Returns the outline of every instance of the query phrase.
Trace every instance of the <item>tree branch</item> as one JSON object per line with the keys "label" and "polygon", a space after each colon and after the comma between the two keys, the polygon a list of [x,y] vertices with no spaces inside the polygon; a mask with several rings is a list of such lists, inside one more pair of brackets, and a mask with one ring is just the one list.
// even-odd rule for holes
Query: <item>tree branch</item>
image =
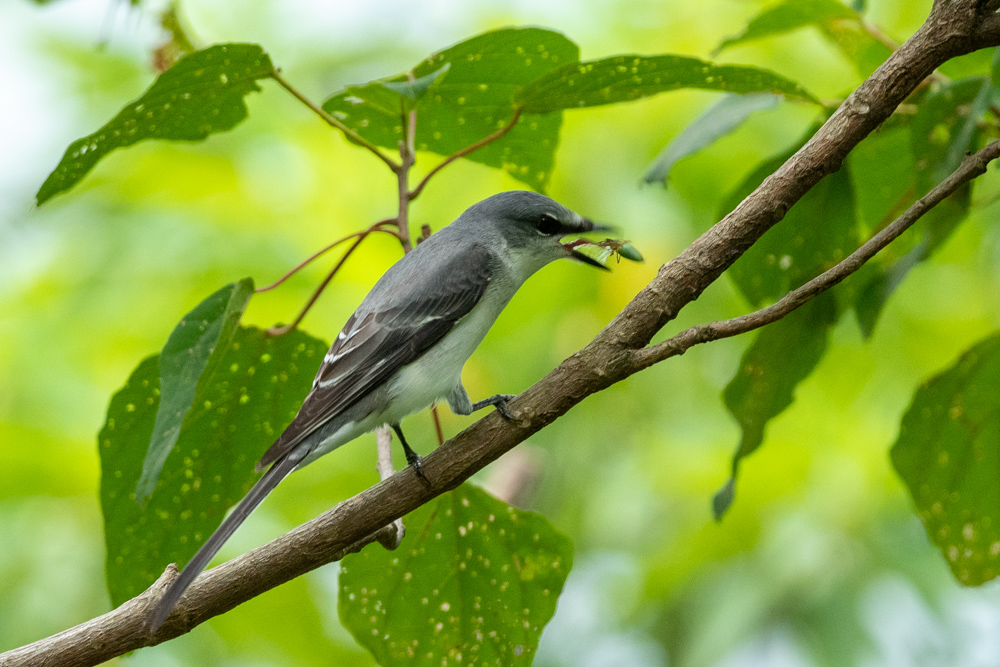
{"label": "tree branch", "polygon": [[695,299],[824,176],[838,169],[848,153],[866,136],[887,119],[899,103],[938,66],[953,57],[1000,43],[1000,27],[983,0],[937,0],[927,22],[841,105],[815,136],[734,210],[659,271],[655,279],[635,297],[595,339],[510,403],[516,418],[509,421],[492,412],[423,458],[423,469],[431,484],[424,483],[409,467],[264,546],[206,572],[197,579],[163,627],[153,636],[143,626],[150,609],[176,572],[172,567],[147,591],[108,614],[31,645],[0,655],[0,667],[93,665],[129,651],[171,639],[269,589],[333,560],[372,540],[379,530],[440,494],[453,488],[518,444],[559,418],[584,398],[626,378],[642,368],[642,348],[685,305]]}
{"label": "tree branch", "polygon": [[995,141],[973,155],[968,155],[954,172],[922,198],[909,207],[905,212],[841,262],[802,286],[790,292],[772,305],[739,317],[692,327],[656,345],[640,350],[635,357],[637,366],[642,369],[671,357],[680,355],[695,345],[742,334],[779,320],[822,293],[843,281],[908,229],[935,206],[952,194],[964,184],[985,173],[990,162],[1000,157],[1000,141]]}

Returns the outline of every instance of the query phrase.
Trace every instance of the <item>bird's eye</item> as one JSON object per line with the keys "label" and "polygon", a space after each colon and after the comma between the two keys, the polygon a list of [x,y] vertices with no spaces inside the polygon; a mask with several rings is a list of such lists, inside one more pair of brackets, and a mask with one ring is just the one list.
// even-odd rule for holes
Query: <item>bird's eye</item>
{"label": "bird's eye", "polygon": [[536,223],[536,228],[540,234],[547,235],[553,235],[560,231],[561,225],[558,219],[545,213]]}

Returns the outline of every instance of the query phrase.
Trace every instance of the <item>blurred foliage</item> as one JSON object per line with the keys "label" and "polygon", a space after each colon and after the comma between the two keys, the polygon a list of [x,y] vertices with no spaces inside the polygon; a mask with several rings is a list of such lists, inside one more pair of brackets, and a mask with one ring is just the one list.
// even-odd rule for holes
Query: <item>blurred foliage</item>
{"label": "blurred foliage", "polygon": [[719,519],[733,501],[735,482],[741,460],[755,451],[763,443],[766,423],[792,405],[796,385],[809,376],[821,360],[826,349],[829,330],[837,321],[837,305],[832,295],[828,293],[816,298],[759,333],[742,358],[736,375],[723,392],[725,405],[740,425],[743,432],[739,446],[733,458],[732,477],[713,499],[713,513]]}
{"label": "blurred foliage", "polygon": [[[753,338],[716,342],[608,389],[530,440],[541,480],[530,504],[573,541],[575,558],[555,615],[541,638],[536,665],[895,664],[965,664],[1000,653],[1000,596],[995,585],[961,590],[913,516],[909,497],[885,455],[915,388],[999,327],[1000,237],[992,220],[999,183],[990,173],[956,201],[963,225],[911,231],[900,246],[906,253],[933,238],[936,252],[878,260],[885,274],[906,274],[885,297],[864,297],[864,275],[840,288],[844,303],[881,303],[863,334],[849,316],[831,326],[825,356],[795,388],[793,404],[768,423],[764,446],[741,463],[740,495],[721,524],[713,522],[707,500],[724,479],[738,429],[719,397]],[[27,214],[33,193],[72,139],[92,132],[149,85],[148,52],[164,38],[142,22],[113,21],[107,49],[97,51],[106,9],[101,3],[53,3],[42,11],[27,2],[0,4],[0,51],[17,64],[0,75],[21,103],[0,108],[0,139],[17,161],[0,156],[0,605],[0,651],[63,629],[109,609],[102,575],[102,522],[96,498],[100,467],[94,441],[110,397],[141,359],[163,347],[173,323],[220,286],[246,275],[269,281],[329,241],[392,214],[394,185],[382,166],[329,132],[314,116],[265,81],[266,94],[246,98],[251,113],[238,129],[201,144],[143,143],[99,163],[73,193]],[[610,276],[591,275],[570,264],[549,267],[522,289],[465,370],[465,382],[473,397],[523,389],[592,337],[657,270],[717,218],[722,201],[762,163],[794,145],[817,117],[814,105],[782,103],[672,167],[670,189],[633,187],[662,147],[719,98],[710,92],[684,91],[634,104],[565,113],[547,189],[555,198],[592,217],[619,225],[648,259],[647,265],[620,264]],[[255,42],[264,45],[289,78],[313,97],[403,69],[444,45],[504,24],[548,25],[575,39],[590,58],[617,53],[681,53],[702,57],[774,4],[622,0],[577,11],[559,4],[449,5],[441,16],[393,4],[348,12],[256,1],[240,12],[207,0],[189,0],[184,12],[204,43]],[[122,664],[373,664],[337,619],[337,567],[327,567],[277,589],[174,641],[115,661]],[[364,438],[288,478],[220,554],[224,558],[244,552],[375,482],[372,438]],[[842,97],[858,83],[866,66],[828,33],[838,26],[868,38],[854,21],[804,26],[726,48],[719,61],[768,68],[828,101]],[[847,162],[861,240],[916,195],[913,129],[925,99],[864,141]],[[498,190],[521,187],[510,175],[465,160],[441,175],[414,206],[414,221],[440,228],[470,204]],[[335,332],[400,249],[387,239],[367,242],[304,323],[311,332]],[[991,114],[979,116],[976,103],[994,54],[981,52],[941,68],[951,78],[979,77],[971,97],[955,94],[924,136],[937,149],[993,136]],[[316,266],[250,304],[245,321],[262,327],[292,318],[326,270]],[[931,3],[870,2],[863,21],[898,42],[917,29]],[[723,279],[684,312],[673,328],[740,314],[751,306]],[[425,452],[435,439],[428,416],[411,417],[410,442]],[[515,467],[507,456],[478,477],[487,488]],[[448,435],[470,422],[441,411]],[[948,83],[938,81],[923,94],[948,96]],[[424,174],[437,158],[424,153],[417,166]]]}
{"label": "blurred foliage", "polygon": [[696,153],[739,128],[753,114],[759,111],[776,107],[780,100],[778,96],[768,93],[752,93],[743,95],[727,95],[696,119],[666,146],[650,167],[643,179],[646,183],[662,182],[667,185],[670,170],[677,161]]}
{"label": "blurred foliage", "polygon": [[741,44],[779,35],[805,27],[815,27],[840,50],[856,67],[860,75],[867,76],[890,55],[892,50],[880,33],[864,22],[862,15],[863,7],[850,8],[838,0],[785,0],[771,5],[750,20],[743,32],[736,36],[725,39],[714,49],[716,54],[724,50]]}
{"label": "blurred foliage", "polygon": [[182,15],[179,5],[179,0],[173,0],[168,7],[160,13],[160,24],[163,30],[167,33],[168,39],[153,51],[153,68],[157,71],[164,71],[174,65],[181,57],[198,50]]}

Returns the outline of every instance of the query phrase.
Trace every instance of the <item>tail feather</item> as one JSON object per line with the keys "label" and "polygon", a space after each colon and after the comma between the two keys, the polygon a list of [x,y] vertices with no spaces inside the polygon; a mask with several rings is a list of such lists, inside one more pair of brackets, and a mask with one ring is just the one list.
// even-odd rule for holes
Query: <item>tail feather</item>
{"label": "tail feather", "polygon": [[301,456],[286,455],[272,466],[251,489],[202,546],[184,568],[178,577],[173,581],[157,604],[150,623],[150,632],[155,632],[162,625],[186,590],[206,567],[223,545],[261,502],[301,461]]}

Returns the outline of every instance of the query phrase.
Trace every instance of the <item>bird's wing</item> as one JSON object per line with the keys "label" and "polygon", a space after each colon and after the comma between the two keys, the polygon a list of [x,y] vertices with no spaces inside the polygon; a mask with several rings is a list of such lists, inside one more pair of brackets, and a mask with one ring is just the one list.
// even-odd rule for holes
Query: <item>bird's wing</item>
{"label": "bird's wing", "polygon": [[312,433],[391,377],[399,369],[411,363],[445,336],[462,317],[470,312],[482,297],[491,276],[489,252],[481,245],[471,245],[467,251],[434,268],[434,280],[402,281],[398,288],[405,294],[392,299],[392,305],[364,312],[361,308],[348,320],[321,364],[312,388],[296,417],[258,463],[258,470],[268,465],[290,451]]}

